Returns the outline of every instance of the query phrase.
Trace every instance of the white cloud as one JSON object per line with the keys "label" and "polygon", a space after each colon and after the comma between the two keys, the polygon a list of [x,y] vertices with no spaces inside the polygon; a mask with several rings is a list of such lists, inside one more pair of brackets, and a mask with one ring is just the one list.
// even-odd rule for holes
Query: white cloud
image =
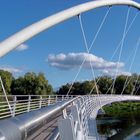
{"label": "white cloud", "polygon": [[83,68],[86,69],[91,69],[90,63],[90,61],[93,68],[98,70],[113,69],[119,68],[120,70],[123,66],[124,68],[124,63],[120,62],[120,63],[104,60],[103,58],[96,56],[92,54],[84,53],[70,53],[66,54],[60,53],[62,54],[55,55],[53,54],[49,55],[47,60],[50,65],[59,69],[69,69],[67,70],[71,69],[78,68],[82,63],[85,58],[85,63],[83,64]]}
{"label": "white cloud", "polygon": [[18,51],[23,51],[28,49],[28,45],[24,44],[19,45],[16,49]]}
{"label": "white cloud", "polygon": [[13,74],[19,73],[23,72],[23,71],[17,68],[16,68],[9,66],[0,66],[0,69],[6,71],[7,71]]}
{"label": "white cloud", "polygon": [[103,74],[111,76],[116,76],[123,75],[130,76],[133,75],[129,72],[124,71],[120,69],[117,71],[113,69],[105,69],[101,71]]}

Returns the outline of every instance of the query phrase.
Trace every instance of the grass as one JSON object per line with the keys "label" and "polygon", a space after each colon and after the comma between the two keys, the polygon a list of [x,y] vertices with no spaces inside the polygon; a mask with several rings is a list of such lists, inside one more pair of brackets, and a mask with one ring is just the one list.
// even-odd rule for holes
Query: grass
{"label": "grass", "polygon": [[130,117],[128,116],[140,117],[140,102],[122,102],[120,103],[112,103],[111,105],[107,105],[102,108],[105,110],[107,116],[118,117]]}

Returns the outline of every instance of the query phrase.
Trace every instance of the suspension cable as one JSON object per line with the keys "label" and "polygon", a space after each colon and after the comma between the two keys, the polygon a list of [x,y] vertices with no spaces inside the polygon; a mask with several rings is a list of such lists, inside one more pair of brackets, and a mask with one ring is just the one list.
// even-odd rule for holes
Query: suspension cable
{"label": "suspension cable", "polygon": [[[83,25],[82,19],[80,14],[79,16],[79,20],[80,26],[82,32],[84,43],[85,46],[88,54],[89,54],[89,49],[87,44],[87,40],[85,32]],[[92,73],[92,74],[95,84],[97,96],[99,97],[99,92],[96,81],[95,76],[94,70],[91,62],[91,57],[90,60],[90,65]],[[98,97],[99,101],[98,99],[100,107],[102,108],[101,103],[101,99],[99,98]],[[91,93],[92,88],[88,94],[90,95],[92,92]]]}
{"label": "suspension cable", "polygon": [[[116,79],[118,72],[119,68],[119,64],[121,59],[122,52],[124,44],[125,37],[127,25],[128,23],[128,19],[130,11],[130,7],[129,7],[127,12],[125,24],[123,32],[122,40],[120,48],[119,57],[118,59],[117,66],[114,78],[113,83],[114,84],[110,87],[112,87],[111,92],[112,95],[114,91],[114,87],[115,85]],[[107,91],[108,92],[110,89]]]}
{"label": "suspension cable", "polygon": [[[135,21],[139,13],[139,10],[135,15],[130,24],[125,34],[125,39],[127,35]],[[112,60],[119,48],[122,42],[122,39],[121,39],[114,52],[110,59],[110,62]],[[109,89],[105,94],[107,94],[112,87],[112,83]],[[99,82],[100,78],[100,77],[96,80],[96,84]],[[95,87],[95,85],[92,89],[90,95],[92,93]]]}
{"label": "suspension cable", "polygon": [[[89,49],[91,48],[88,48],[87,41],[87,40],[84,29],[81,17],[81,16],[80,14],[79,19],[80,25],[83,37],[86,49],[88,54],[89,54]],[[97,95],[99,98],[99,92],[96,81],[95,77],[95,73],[91,62],[91,57],[90,60],[90,65],[92,73],[93,79],[95,83],[96,93],[97,91]],[[95,39],[92,41],[95,41],[100,31],[103,24],[100,24],[102,25],[99,27],[99,31],[98,29],[96,36],[95,34]],[[94,84],[91,90],[90,89],[89,95],[91,95],[93,90]],[[106,14],[105,16],[106,18],[110,10],[110,6],[109,9],[108,9]],[[102,109],[101,102],[100,97],[99,99],[98,97],[99,101],[99,104]],[[94,42],[91,44],[93,47]],[[103,19],[103,23],[105,20],[106,19]]]}
{"label": "suspension cable", "polygon": [[[140,83],[136,91],[135,91],[135,93],[133,93],[133,95],[137,95],[138,90],[139,91],[140,88]],[[137,76],[137,84],[140,77],[139,73],[140,74],[139,72],[138,76]],[[136,88],[136,86],[135,87]],[[134,92],[134,91],[133,92]]]}
{"label": "suspension cable", "polygon": [[[131,70],[133,65],[137,52],[140,42],[140,36],[137,42],[136,46],[132,60],[129,68],[129,73]],[[121,96],[128,85],[131,80],[131,79],[128,81],[129,76],[127,76],[127,77],[124,84],[123,89],[121,93]]]}
{"label": "suspension cable", "polygon": [[84,42],[84,44],[86,48],[87,53],[89,54],[89,50],[87,42],[87,37],[86,39],[85,31],[83,25],[82,19],[81,18],[81,14],[77,17],[79,18],[80,28],[81,29]]}
{"label": "suspension cable", "polygon": [[[129,71],[131,71],[131,69],[135,59],[138,48],[140,44],[140,36],[137,42],[136,47],[132,61]],[[123,89],[121,93],[121,95],[122,95],[124,91],[130,82],[132,78],[130,77],[130,79],[128,79],[129,76],[127,76],[127,77],[124,84]],[[133,91],[137,83],[137,81],[134,86],[132,91],[131,93],[132,95],[134,91]],[[136,82],[137,80],[138,80],[137,78]]]}
{"label": "suspension cable", "polygon": [[[135,15],[130,24],[125,34],[124,38],[126,38],[127,35],[131,28],[134,23],[134,22],[139,14],[139,10]],[[110,59],[111,60],[112,60],[119,48],[122,42],[122,39],[121,39],[114,52]]]}
{"label": "suspension cable", "polygon": [[89,48],[89,52],[90,51],[94,44],[103,26],[108,15],[110,11],[111,7],[110,6],[106,13],[97,31],[94,38],[93,39],[93,40]]}
{"label": "suspension cable", "polygon": [[[124,36],[125,39],[127,35],[130,30],[136,19],[139,14],[139,10],[135,15],[128,27],[128,28]],[[119,48],[120,47],[123,40],[123,38],[122,38],[116,48],[111,58],[109,59],[112,60],[116,53]],[[113,86],[113,82],[111,85],[105,94],[109,94],[108,93],[112,87]],[[117,75],[116,74],[116,76],[117,76]]]}
{"label": "suspension cable", "polygon": [[12,113],[12,108],[10,104],[5,90],[1,76],[0,77],[0,81],[3,92],[7,103],[10,111],[12,115],[13,111]]}
{"label": "suspension cable", "polygon": [[132,90],[131,95],[134,95],[134,92],[139,79],[139,76],[140,72],[137,77],[134,85]]}
{"label": "suspension cable", "polygon": [[[88,50],[88,54],[90,52],[91,48],[92,48],[94,43],[95,43],[96,39],[98,36],[100,32],[103,25],[104,24],[110,10],[110,8],[109,8],[104,17],[99,27],[99,29],[98,29],[96,34],[94,38],[93,39],[92,44],[91,44],[89,49]],[[70,92],[74,84],[74,83],[76,80],[84,64],[86,60],[86,57],[85,57],[81,64],[75,77],[74,78],[74,79],[66,95],[69,95]]]}
{"label": "suspension cable", "polygon": [[[88,55],[89,53],[89,49],[87,43],[87,39],[85,33],[84,26],[83,28],[83,23],[81,17],[81,15],[79,15],[79,21],[82,33],[85,45]],[[97,94],[99,94],[99,92],[96,81],[95,77],[95,73],[91,62],[91,57],[90,59],[90,65],[92,73],[93,78],[95,82],[95,85]],[[90,90],[90,92],[89,95],[91,92]]]}

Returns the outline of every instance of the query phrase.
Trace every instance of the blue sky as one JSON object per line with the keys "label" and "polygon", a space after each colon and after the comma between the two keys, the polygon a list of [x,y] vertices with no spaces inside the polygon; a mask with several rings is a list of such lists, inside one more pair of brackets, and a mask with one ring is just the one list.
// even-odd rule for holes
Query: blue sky
{"label": "blue sky", "polygon": [[[86,56],[87,60],[77,79],[79,81],[90,79],[92,79],[92,74],[90,69],[89,60],[92,60],[92,64],[95,71],[96,75],[103,74],[113,74],[116,67],[116,63],[118,59],[119,50],[115,55],[112,60],[110,59],[122,37],[123,32],[128,8],[127,6],[113,6],[110,11],[103,27],[92,49],[91,50],[90,55],[86,53],[86,49],[84,43],[81,31],[79,21],[77,16],[51,28],[48,30],[41,33],[23,44],[20,45],[18,49],[17,49],[0,59],[0,68],[8,70],[14,73],[15,77],[22,75],[28,71],[39,72],[43,72],[48,80],[52,84],[54,88],[58,87],[68,82],[72,82],[77,72],[81,62]],[[11,0],[0,0],[0,41],[5,39],[9,36],[29,25],[51,15],[60,11],[78,4],[83,3],[91,0]],[[138,48],[134,64],[133,64],[131,70],[130,67],[131,63],[138,39],[140,35],[140,15],[138,15],[127,36],[124,42],[122,54],[119,67],[121,73],[129,74],[135,72],[139,73],[139,63],[140,57],[139,55],[140,49]],[[88,45],[90,45],[96,33],[105,14],[109,7],[104,7],[82,14],[82,18],[83,24],[87,38]],[[137,10],[131,7],[128,22],[128,27],[137,12]]]}

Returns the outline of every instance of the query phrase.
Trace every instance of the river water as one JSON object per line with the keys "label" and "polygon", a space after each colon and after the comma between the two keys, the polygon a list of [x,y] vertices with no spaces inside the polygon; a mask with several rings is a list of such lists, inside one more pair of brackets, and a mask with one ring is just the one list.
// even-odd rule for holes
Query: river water
{"label": "river water", "polygon": [[127,116],[123,118],[118,118],[106,117],[105,115],[101,115],[99,116],[98,116],[97,120],[97,124],[98,132],[102,138],[102,140],[140,140],[140,121],[139,117],[129,116],[128,118]]}

